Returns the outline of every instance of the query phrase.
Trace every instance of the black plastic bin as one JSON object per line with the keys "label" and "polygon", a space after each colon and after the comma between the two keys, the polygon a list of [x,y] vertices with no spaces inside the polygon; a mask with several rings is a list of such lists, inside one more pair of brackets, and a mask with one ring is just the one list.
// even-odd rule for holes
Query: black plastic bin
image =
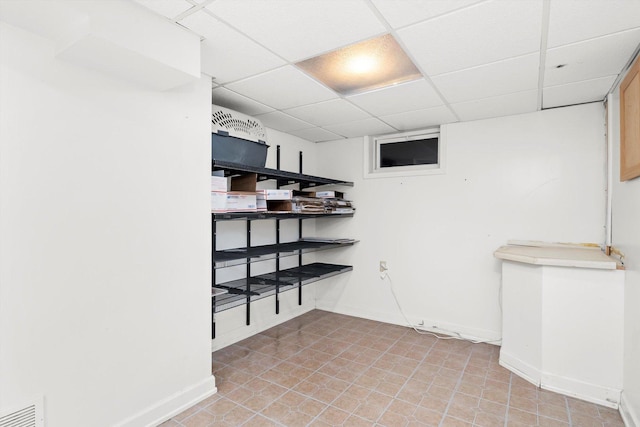
{"label": "black plastic bin", "polygon": [[256,142],[231,136],[212,133],[212,159],[222,161],[232,162],[245,165],[263,168],[265,167],[268,145],[263,142]]}

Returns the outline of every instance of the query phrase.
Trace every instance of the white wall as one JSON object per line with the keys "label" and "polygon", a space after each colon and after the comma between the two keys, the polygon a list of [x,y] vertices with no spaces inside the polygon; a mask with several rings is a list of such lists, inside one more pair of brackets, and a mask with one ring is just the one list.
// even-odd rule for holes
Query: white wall
{"label": "white wall", "polygon": [[[315,296],[316,284],[303,286],[303,304],[298,306],[298,290],[292,290],[282,293],[280,297],[280,313],[275,315],[275,297],[271,296],[251,304],[251,318],[250,325],[246,326],[246,306],[239,306],[216,314],[216,337],[212,342],[212,350],[216,350],[241,340],[311,310],[315,308]],[[269,147],[266,168],[276,168],[277,144],[281,146],[281,170],[299,172],[299,152],[303,151],[303,173],[313,175],[320,175],[317,171],[316,153],[318,145],[295,136],[272,129],[267,129],[267,134]],[[246,221],[223,221],[217,223],[217,249],[240,247],[246,246]],[[275,243],[275,220],[252,221],[252,245],[268,244]],[[245,277],[246,273],[245,265],[217,270],[216,282],[220,283]],[[281,242],[294,241],[298,239],[298,220],[293,220],[281,221]],[[268,260],[251,264],[252,275],[267,273],[275,270],[275,260]],[[315,235],[315,220],[306,218],[303,222],[303,232],[305,236]],[[281,259],[281,269],[297,266],[297,255]],[[314,254],[304,254],[302,263],[312,263],[315,259]],[[265,181],[258,184],[263,188],[275,188],[275,181]]]}
{"label": "white wall", "polygon": [[[162,93],[55,59],[53,42],[0,22],[0,256],[0,409],[13,406],[41,393],[45,397],[46,427],[136,425],[147,425],[216,391],[211,373],[209,288],[210,284],[209,147],[210,81],[208,77]],[[136,24],[145,27],[145,18],[141,15]]]}
{"label": "white wall", "polygon": [[640,309],[640,242],[640,226],[638,220],[640,216],[640,178],[620,183],[620,134],[619,93],[617,89],[610,104],[613,119],[610,123],[610,130],[612,134],[613,148],[612,171],[613,175],[612,202],[612,245],[624,252],[625,276],[625,324],[623,388],[621,410],[628,426],[640,426],[640,362]]}
{"label": "white wall", "polygon": [[602,104],[590,104],[521,115],[442,126],[447,153],[446,174],[401,178],[363,179],[363,142],[361,138],[319,144],[318,161],[324,174],[355,181],[355,186],[347,195],[354,200],[357,211],[352,220],[317,222],[318,234],[352,237],[361,240],[354,248],[336,252],[322,252],[321,259],[354,264],[354,271],[318,287],[318,308],[406,325],[393,299],[388,281],[380,281],[377,262],[387,260],[393,286],[402,307],[411,322],[425,321],[425,326],[436,326],[483,339],[499,339],[501,335],[500,288],[500,264],[492,252],[512,238],[567,242],[603,242],[605,215],[605,157],[604,114]]}

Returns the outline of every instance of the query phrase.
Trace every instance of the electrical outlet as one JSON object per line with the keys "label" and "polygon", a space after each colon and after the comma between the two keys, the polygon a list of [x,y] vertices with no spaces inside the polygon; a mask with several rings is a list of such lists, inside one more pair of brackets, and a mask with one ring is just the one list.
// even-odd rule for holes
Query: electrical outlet
{"label": "electrical outlet", "polygon": [[388,270],[387,263],[386,261],[380,261],[379,264],[379,269],[380,273],[383,273]]}

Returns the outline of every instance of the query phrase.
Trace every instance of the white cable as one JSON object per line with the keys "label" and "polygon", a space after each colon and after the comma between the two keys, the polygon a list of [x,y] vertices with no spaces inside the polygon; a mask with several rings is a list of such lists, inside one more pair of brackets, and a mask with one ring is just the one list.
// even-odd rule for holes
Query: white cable
{"label": "white cable", "polygon": [[391,278],[386,270],[380,274],[383,281],[386,277],[389,282],[391,292],[394,298],[394,300],[402,316],[409,326],[417,333],[421,335],[429,335],[434,337],[440,340],[449,340],[454,339],[458,340],[467,341],[475,344],[484,343],[493,343],[500,342],[500,340],[474,340],[463,337],[461,334],[455,331],[451,331],[444,329],[441,330],[447,333],[454,334],[452,336],[444,337],[440,336],[435,333],[429,331],[418,329],[416,325],[414,325],[410,322],[402,309],[396,294],[393,287],[393,283]]}

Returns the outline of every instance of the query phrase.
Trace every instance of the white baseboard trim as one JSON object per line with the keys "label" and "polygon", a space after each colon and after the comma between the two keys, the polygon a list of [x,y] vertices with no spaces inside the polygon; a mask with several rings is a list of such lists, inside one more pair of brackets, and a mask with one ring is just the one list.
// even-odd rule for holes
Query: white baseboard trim
{"label": "white baseboard trim", "polygon": [[[499,332],[482,329],[465,327],[465,326],[442,322],[431,319],[422,319],[426,325],[438,325],[437,329],[425,326],[415,326],[421,330],[432,332],[443,335],[457,336],[456,332],[465,339],[473,341],[489,342],[491,344],[500,345],[501,337]],[[411,327],[400,315],[394,316],[387,313],[376,312],[354,307],[343,306],[337,307],[326,301],[316,300],[316,308],[321,310],[387,323],[407,327]],[[420,320],[416,319],[412,319],[408,316],[410,321],[417,325]]]}
{"label": "white baseboard trim", "polygon": [[621,395],[621,399],[619,409],[621,416],[626,427],[640,427],[640,415],[636,411],[629,403],[627,399],[624,390]]}
{"label": "white baseboard trim", "polygon": [[500,353],[499,362],[500,365],[514,373],[520,377],[533,384],[537,387],[540,387],[540,373],[531,365],[509,354],[501,349]]}
{"label": "white baseboard trim", "polygon": [[548,390],[593,403],[615,409],[619,408],[620,396],[621,390],[601,385],[593,384],[578,380],[547,373],[542,373],[541,387]]}
{"label": "white baseboard trim", "polygon": [[543,389],[555,392],[582,400],[616,409],[618,409],[620,401],[621,390],[606,386],[593,384],[571,378],[564,377],[544,372],[537,368],[501,350],[500,355],[499,364],[522,378]]}
{"label": "white baseboard trim", "polygon": [[146,408],[134,415],[116,424],[115,427],[138,427],[142,426],[151,427],[155,427],[165,421],[189,408],[217,392],[215,384],[215,378],[211,375],[205,379],[177,393]]}

